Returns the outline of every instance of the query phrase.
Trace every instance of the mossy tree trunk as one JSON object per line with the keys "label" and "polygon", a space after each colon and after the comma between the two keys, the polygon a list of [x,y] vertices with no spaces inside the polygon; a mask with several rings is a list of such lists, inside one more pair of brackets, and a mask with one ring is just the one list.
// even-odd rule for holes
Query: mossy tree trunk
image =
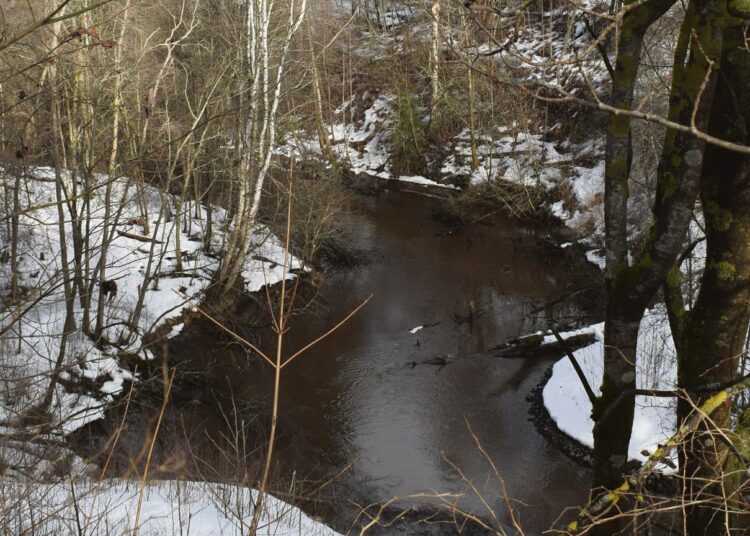
{"label": "mossy tree trunk", "polygon": [[[693,135],[667,130],[656,178],[657,186],[650,231],[645,244],[639,252],[633,252],[628,240],[628,200],[632,153],[631,124],[626,113],[612,115],[608,128],[605,183],[605,234],[607,258],[606,280],[607,296],[604,362],[602,394],[594,405],[594,485],[612,488],[620,484],[627,459],[635,401],[637,336],[639,323],[648,304],[657,291],[681,249],[693,211],[699,183],[704,143]],[[726,6],[722,0],[692,0],[684,19],[675,53],[675,65],[669,103],[669,117],[674,121],[706,130],[716,77],[712,64],[721,57],[722,29],[726,22]],[[629,8],[623,19],[610,103],[620,109],[631,110],[644,36],[649,27],[672,6],[669,0],[651,0]]]}
{"label": "mossy tree trunk", "polygon": [[[699,293],[693,308],[688,312],[676,296],[669,301],[670,319],[678,352],[678,382],[695,404],[699,405],[712,394],[700,388],[715,383],[731,382],[738,377],[741,356],[744,350],[750,315],[750,157],[715,146],[707,146],[705,153],[700,188],[700,195],[704,214],[707,249],[706,264]],[[704,426],[687,440],[680,459],[686,478],[686,496],[689,500],[687,533],[696,536],[726,534],[726,515],[722,512],[724,500],[732,491],[725,481],[725,468],[730,456],[729,448]],[[726,31],[719,79],[713,101],[709,133],[745,146],[750,142],[750,54],[744,47],[743,25],[737,24]],[[730,424],[731,399],[712,415],[713,426],[728,428]],[[685,420],[692,410],[692,403],[681,399],[678,405],[679,419]],[[676,268],[669,282],[674,296],[679,289],[679,273]],[[715,501],[711,504],[705,503],[710,497]]]}
{"label": "mossy tree trunk", "polygon": [[[605,162],[605,230],[606,272],[608,299],[605,328],[604,378],[601,396],[593,410],[595,447],[594,452],[594,486],[615,487],[619,484],[626,458],[633,416],[634,397],[626,394],[635,382],[634,370],[630,365],[634,360],[639,322],[642,314],[639,307],[630,307],[619,295],[627,285],[618,281],[618,276],[628,265],[627,212],[632,153],[631,119],[626,115],[612,115],[609,120]],[[624,16],[618,44],[618,51],[609,104],[625,110],[632,109],[644,36],[649,27],[671,7],[672,1],[653,0],[633,8]]]}

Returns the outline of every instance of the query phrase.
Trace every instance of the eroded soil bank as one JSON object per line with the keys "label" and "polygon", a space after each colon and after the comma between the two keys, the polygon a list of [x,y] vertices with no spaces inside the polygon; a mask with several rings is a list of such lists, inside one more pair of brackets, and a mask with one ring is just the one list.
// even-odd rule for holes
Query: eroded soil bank
{"label": "eroded soil bank", "polygon": [[[279,449],[276,458],[274,492],[283,499],[306,498],[301,505],[342,531],[362,522],[359,507],[403,497],[418,503],[447,502],[507,526],[511,521],[498,476],[502,479],[527,534],[541,534],[566,507],[582,503],[586,496],[589,475],[541,436],[529,419],[527,397],[556,357],[500,359],[487,351],[510,338],[547,327],[548,315],[569,326],[590,321],[597,308],[577,289],[590,286],[597,269],[587,265],[575,250],[551,247],[549,232],[540,226],[522,224],[492,212],[464,226],[435,217],[446,201],[394,188],[384,188],[366,195],[355,194],[338,216],[348,247],[360,253],[362,262],[352,268],[329,271],[320,286],[302,285],[296,300],[307,307],[296,313],[283,343],[287,356],[327,331],[371,294],[373,298],[356,316],[285,369],[282,376]],[[205,320],[194,320],[165,350],[164,357],[180,371],[158,440],[153,475],[188,474],[199,477],[254,482],[264,444],[272,385],[270,370],[257,357]],[[155,382],[132,401],[111,471],[124,474],[140,464],[162,388]],[[245,296],[219,318],[241,335],[268,351],[274,344],[267,301],[277,298],[278,288],[255,296]],[[77,438],[84,451],[105,450],[107,438],[118,427],[124,410],[121,405],[104,421],[86,428]],[[377,533],[404,533],[404,526],[433,509],[413,513],[395,528],[381,529]],[[433,524],[425,532],[453,534],[456,530]],[[410,500],[393,502],[391,514]]]}

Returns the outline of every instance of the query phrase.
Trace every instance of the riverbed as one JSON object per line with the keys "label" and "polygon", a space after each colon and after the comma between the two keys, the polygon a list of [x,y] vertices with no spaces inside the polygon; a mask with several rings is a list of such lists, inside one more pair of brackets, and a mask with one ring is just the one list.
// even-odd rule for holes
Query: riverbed
{"label": "riverbed", "polygon": [[[353,195],[337,217],[346,244],[361,257],[357,266],[329,271],[319,288],[299,294],[308,305],[293,317],[283,344],[287,356],[327,331],[372,294],[371,300],[351,320],[298,358],[282,374],[275,492],[288,500],[294,494],[310,498],[302,505],[342,531],[362,521],[360,507],[397,498],[389,512],[420,502],[470,511],[494,526],[512,526],[508,500],[528,535],[542,534],[564,510],[585,501],[590,474],[542,437],[530,420],[528,396],[555,358],[500,359],[487,350],[516,336],[546,328],[548,316],[571,327],[591,320],[591,311],[578,301],[557,299],[589,283],[595,271],[571,253],[551,246],[547,228],[538,224],[523,224],[492,210],[463,225],[436,217],[446,201],[431,196],[395,188],[378,190],[378,195]],[[259,359],[206,322],[196,322],[168,346],[168,361],[190,372],[180,376],[158,445],[156,475],[186,474],[251,482],[262,450],[272,386],[270,370]],[[266,306],[264,292],[242,300],[226,319],[241,335],[269,350],[273,348],[273,332],[258,311]],[[145,425],[155,412],[151,404],[134,404],[113,470],[125,474],[143,442]],[[97,447],[119,421],[115,411],[108,425],[91,426],[84,434]],[[377,533],[403,534],[403,526],[381,530]],[[433,533],[456,533],[438,525],[430,528]],[[406,518],[411,523],[430,508]]]}

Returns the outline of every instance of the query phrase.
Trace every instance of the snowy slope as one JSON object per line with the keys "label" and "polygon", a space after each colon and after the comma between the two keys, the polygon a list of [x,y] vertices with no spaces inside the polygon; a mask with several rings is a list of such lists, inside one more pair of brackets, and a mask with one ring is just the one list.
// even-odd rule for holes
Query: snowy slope
{"label": "snowy slope", "polygon": [[[199,217],[187,218],[181,242],[183,260],[181,273],[177,271],[175,225],[176,199],[148,186],[144,192],[151,230],[147,241],[131,237],[144,235],[140,198],[133,182],[123,177],[112,181],[111,211],[123,207],[107,255],[107,278],[116,281],[117,293],[105,308],[107,338],[118,345],[97,347],[93,340],[80,331],[82,312],[79,301],[74,304],[77,330],[68,337],[61,379],[83,378],[101,383],[100,393],[85,394],[68,392],[61,384],[56,387],[51,416],[60,429],[46,436],[68,433],[103,415],[104,408],[133,376],[115,357],[120,350],[135,353],[146,359],[154,356],[142,348],[144,337],[169,320],[171,337],[181,329],[178,318],[183,309],[195,306],[210,283],[219,263],[217,254],[223,246],[224,210],[213,208],[214,233],[209,251],[202,250],[207,218],[206,207],[199,207]],[[63,246],[71,264],[76,255],[70,238],[73,224],[68,214],[66,223],[67,243],[60,244],[53,170],[43,168],[30,170],[31,177],[23,186],[23,214],[20,218],[19,283],[27,291],[26,299],[0,313],[0,328],[6,331],[1,340],[3,375],[0,387],[0,431],[11,438],[22,414],[40,400],[49,383],[49,375],[60,349],[66,314],[61,274]],[[3,529],[19,535],[33,529],[34,534],[128,534],[134,527],[140,489],[137,482],[106,480],[100,484],[77,476],[89,470],[84,462],[61,446],[4,441],[0,445],[0,457],[6,469],[0,487]],[[141,535],[239,535],[247,532],[255,491],[249,488],[213,483],[168,481],[147,483],[139,525]],[[269,230],[259,225],[254,231],[252,257],[247,259],[242,273],[247,290],[253,291],[295,275],[284,269],[284,247]],[[305,515],[300,509],[268,496],[258,534],[279,536],[290,535],[335,536],[335,532]],[[88,264],[94,268],[101,252],[107,176],[96,176],[98,187],[90,200],[91,225],[87,232],[91,253]],[[150,281],[145,295],[143,312],[136,323],[132,316],[146,272],[159,275]],[[0,264],[0,287],[7,288],[11,277],[9,262]],[[50,485],[56,474],[69,463],[70,481]],[[9,245],[3,225],[0,246]],[[300,261],[291,256],[290,268],[300,268]]]}
{"label": "snowy slope", "polygon": [[[103,384],[101,397],[67,392],[60,384],[56,387],[53,418],[69,432],[100,416],[104,405],[120,392],[124,380],[132,379],[131,373],[120,366],[116,357],[119,352],[135,353],[147,359],[153,356],[142,350],[143,338],[167,321],[177,319],[184,308],[191,308],[208,286],[219,264],[217,254],[223,246],[224,234],[221,230],[225,212],[217,208],[213,210],[214,230],[210,251],[204,251],[202,241],[207,219],[205,207],[200,207],[200,217],[189,218],[181,238],[183,264],[181,273],[176,273],[175,199],[150,187],[146,188],[145,200],[151,229],[146,241],[133,238],[144,234],[140,199],[134,182],[124,178],[112,181],[111,211],[122,206],[113,240],[107,253],[107,279],[115,281],[118,293],[106,304],[104,336],[118,347],[97,347],[92,339],[81,332],[82,308],[77,299],[75,305],[76,332],[68,337],[62,380],[83,377]],[[40,400],[48,384],[47,378],[59,354],[66,314],[61,268],[62,260],[52,169],[34,169],[23,194],[25,212],[20,219],[20,248],[19,283],[28,290],[26,299],[0,313],[0,328],[9,328],[2,338],[5,373],[2,380],[5,396],[0,398],[0,423],[11,426],[23,411]],[[252,291],[294,275],[283,269],[284,251],[280,242],[264,226],[254,230],[253,258],[248,258],[242,273],[248,290]],[[95,190],[90,203],[91,224],[87,234],[91,252],[88,265],[95,268],[101,250],[105,204],[105,176],[96,176],[100,187]],[[133,317],[145,273],[152,275],[145,293],[143,311],[137,321]],[[71,266],[75,255],[71,235],[73,223],[67,214],[65,247]],[[6,289],[10,278],[10,263],[0,264],[0,285]],[[171,337],[178,332],[182,324],[172,326]],[[98,296],[98,287],[92,299],[94,312]],[[293,267],[299,267],[301,262],[292,258]],[[89,282],[94,273],[82,275]],[[2,235],[2,242],[6,245],[9,237]]]}

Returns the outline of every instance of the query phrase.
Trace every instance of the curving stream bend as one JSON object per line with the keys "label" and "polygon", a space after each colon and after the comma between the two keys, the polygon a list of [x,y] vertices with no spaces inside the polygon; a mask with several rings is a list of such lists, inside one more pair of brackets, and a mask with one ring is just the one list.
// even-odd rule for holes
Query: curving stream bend
{"label": "curving stream bend", "polygon": [[[497,468],[527,535],[542,534],[565,508],[582,503],[586,497],[589,474],[541,436],[530,421],[528,396],[553,361],[545,358],[501,359],[483,352],[510,338],[545,327],[545,313],[533,311],[567,290],[585,284],[590,274],[581,263],[568,262],[562,252],[540,244],[543,230],[494,215],[460,229],[438,222],[432,215],[441,202],[434,198],[388,189],[376,197],[355,196],[340,222],[353,246],[365,252],[368,261],[353,269],[339,270],[326,278],[312,307],[294,319],[285,343],[288,351],[299,348],[328,329],[372,293],[375,297],[349,323],[306,353],[283,373],[277,474],[282,482],[294,480],[307,491],[349,466],[321,495],[333,508],[314,501],[304,504],[342,531],[352,525],[358,505],[420,494],[453,493],[458,506],[490,520],[489,506],[507,527],[511,522],[496,474],[476,445],[477,440]],[[272,383],[263,367],[231,344],[217,342],[218,332],[198,325],[171,343],[170,356],[210,372],[209,386],[186,386],[184,400],[174,402],[165,422],[166,433],[160,444],[161,459],[176,459],[201,450],[200,446],[184,447],[189,436],[209,452],[236,430],[243,418],[250,422],[267,403]],[[212,466],[221,478],[240,479],[240,467],[227,456]],[[554,316],[585,320],[586,312],[573,302],[555,306]],[[122,440],[124,452],[140,443],[136,431]],[[246,458],[258,458],[253,446],[245,445]]]}

